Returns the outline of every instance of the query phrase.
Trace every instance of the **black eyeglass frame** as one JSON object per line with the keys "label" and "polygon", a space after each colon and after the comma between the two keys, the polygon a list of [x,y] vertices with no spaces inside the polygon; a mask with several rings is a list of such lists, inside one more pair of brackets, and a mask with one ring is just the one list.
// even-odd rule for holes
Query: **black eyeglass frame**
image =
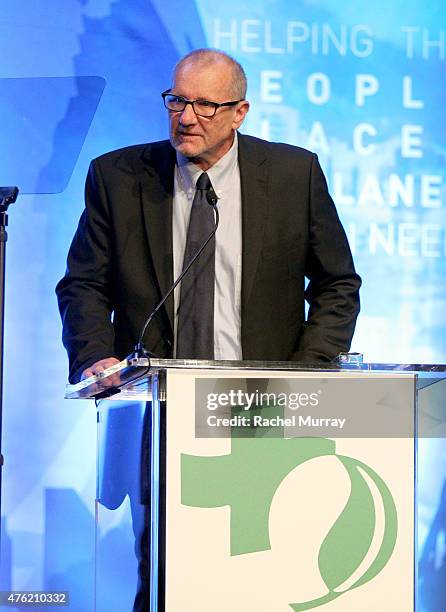
{"label": "black eyeglass frame", "polygon": [[[244,99],[239,100],[220,103],[215,102],[203,99],[190,100],[181,96],[172,94],[170,89],[169,89],[161,93],[163,99],[164,105],[166,109],[172,112],[183,112],[187,105],[191,104],[195,114],[206,118],[210,118],[214,117],[219,107],[227,107],[234,106],[240,102],[244,101]],[[194,104],[198,102],[205,103],[212,105],[214,111],[212,115],[204,115],[196,111]],[[172,96],[178,99],[183,101],[184,105],[182,109],[175,110],[168,107],[166,103],[166,96]]]}

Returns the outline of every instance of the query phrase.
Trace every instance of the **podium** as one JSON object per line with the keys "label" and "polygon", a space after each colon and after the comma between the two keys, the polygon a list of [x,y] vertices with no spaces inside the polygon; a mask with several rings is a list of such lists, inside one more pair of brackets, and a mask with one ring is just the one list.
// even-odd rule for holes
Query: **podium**
{"label": "podium", "polygon": [[96,509],[96,608],[97,612],[131,611],[137,586],[138,558],[140,571],[139,609],[154,612],[228,612],[277,612],[313,610],[320,612],[434,612],[436,597],[443,606],[445,592],[441,570],[441,546],[446,550],[446,494],[442,493],[446,472],[445,416],[446,368],[442,366],[371,364],[341,365],[274,362],[213,362],[152,359],[134,359],[110,368],[101,375],[67,387],[66,398],[96,399],[98,414],[98,483]]}

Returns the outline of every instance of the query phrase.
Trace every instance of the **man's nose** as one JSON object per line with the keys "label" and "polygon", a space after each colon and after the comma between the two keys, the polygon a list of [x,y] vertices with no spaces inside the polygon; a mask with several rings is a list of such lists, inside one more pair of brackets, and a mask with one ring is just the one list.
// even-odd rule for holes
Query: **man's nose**
{"label": "man's nose", "polygon": [[193,124],[197,122],[197,117],[193,109],[193,107],[191,103],[187,103],[185,107],[180,113],[180,123],[183,125],[189,125]]}

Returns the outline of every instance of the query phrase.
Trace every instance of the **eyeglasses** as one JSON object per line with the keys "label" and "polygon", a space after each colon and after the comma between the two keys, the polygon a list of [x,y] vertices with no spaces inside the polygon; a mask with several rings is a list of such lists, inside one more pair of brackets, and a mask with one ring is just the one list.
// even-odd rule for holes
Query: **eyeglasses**
{"label": "eyeglasses", "polygon": [[175,112],[180,112],[184,110],[188,104],[191,104],[196,115],[210,118],[214,116],[218,108],[234,106],[243,100],[232,101],[221,103],[219,103],[201,99],[197,100],[189,100],[181,96],[178,96],[170,93],[170,90],[167,90],[161,94],[164,102],[164,106],[169,110]]}

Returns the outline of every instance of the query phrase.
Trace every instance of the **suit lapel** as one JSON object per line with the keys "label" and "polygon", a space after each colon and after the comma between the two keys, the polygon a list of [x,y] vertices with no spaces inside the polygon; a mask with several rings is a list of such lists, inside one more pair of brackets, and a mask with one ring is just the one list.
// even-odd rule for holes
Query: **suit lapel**
{"label": "suit lapel", "polygon": [[[161,142],[153,145],[145,149],[142,156],[144,170],[141,176],[140,186],[143,217],[150,251],[161,297],[166,293],[173,282],[172,214],[174,181],[175,152],[168,142]],[[173,298],[168,300],[166,304],[167,311],[173,334]]]}
{"label": "suit lapel", "polygon": [[242,329],[244,325],[243,316],[251,294],[263,240],[268,202],[269,178],[269,166],[265,154],[255,140],[239,134],[239,163],[241,183],[242,203]]}

